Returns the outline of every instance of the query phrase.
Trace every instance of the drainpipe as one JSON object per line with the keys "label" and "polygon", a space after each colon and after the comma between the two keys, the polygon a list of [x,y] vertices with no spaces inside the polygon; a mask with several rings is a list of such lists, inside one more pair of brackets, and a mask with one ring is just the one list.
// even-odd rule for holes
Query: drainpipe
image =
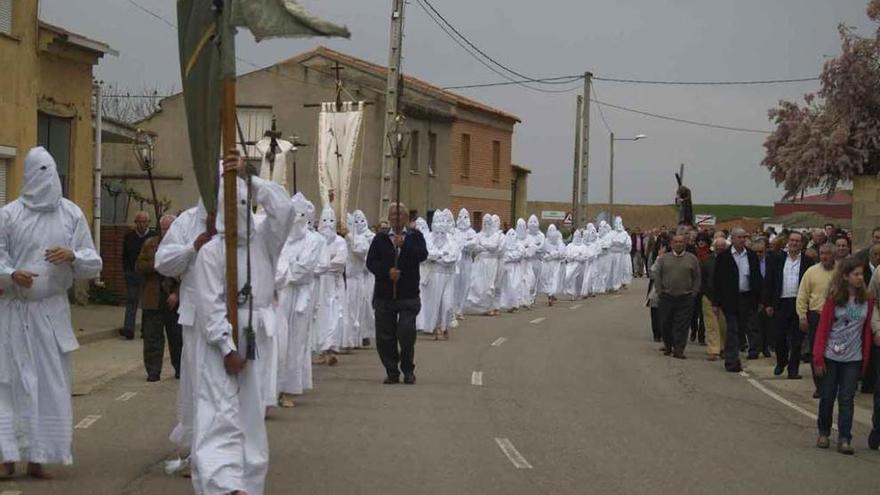
{"label": "drainpipe", "polygon": [[[93,207],[93,234],[95,247],[100,257],[101,251],[101,225],[102,191],[102,136],[103,126],[102,103],[102,81],[96,81],[94,85],[96,107],[95,112],[95,148],[94,181],[93,192],[94,196]],[[95,282],[98,286],[104,286],[100,276]]]}

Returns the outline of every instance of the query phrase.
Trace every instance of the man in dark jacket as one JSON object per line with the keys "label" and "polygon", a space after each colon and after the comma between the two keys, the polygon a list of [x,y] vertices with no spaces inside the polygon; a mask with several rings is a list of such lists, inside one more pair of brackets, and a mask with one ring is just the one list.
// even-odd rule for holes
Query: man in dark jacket
{"label": "man in dark jacket", "polygon": [[761,299],[761,278],[759,261],[755,253],[745,246],[747,235],[744,229],[736,228],[731,231],[731,248],[717,256],[713,281],[713,307],[716,312],[723,311],[727,324],[727,332],[724,351],[725,370],[732,372],[743,371],[739,355],[741,336],[748,336],[749,344],[749,359],[756,359],[761,349],[757,341],[756,318],[758,303]]}
{"label": "man in dark jacket", "polygon": [[775,349],[777,357],[777,364],[773,374],[781,375],[787,366],[789,379],[801,379],[799,372],[800,357],[803,334],[800,328],[800,322],[796,310],[796,299],[799,286],[805,272],[814,263],[802,254],[803,236],[800,232],[794,231],[789,233],[786,251],[780,252],[768,259],[763,294],[765,313],[775,319],[776,341]]}
{"label": "man in dark jacket", "polygon": [[135,214],[134,220],[135,228],[127,233],[123,240],[122,260],[127,291],[124,324],[120,332],[128,340],[133,339],[135,334],[135,322],[143,284],[143,277],[135,271],[135,265],[145,241],[156,233],[149,229],[150,217],[148,213],[143,210]]}
{"label": "man in dark jacket", "polygon": [[414,384],[416,379],[414,373],[414,347],[416,339],[415,320],[421,308],[419,287],[420,283],[419,265],[426,260],[428,255],[424,237],[418,230],[409,226],[408,212],[403,204],[390,206],[388,214],[389,232],[379,232],[372,241],[367,258],[367,268],[375,277],[373,304],[375,314],[377,350],[387,374],[384,384],[398,384],[402,371],[405,384]]}

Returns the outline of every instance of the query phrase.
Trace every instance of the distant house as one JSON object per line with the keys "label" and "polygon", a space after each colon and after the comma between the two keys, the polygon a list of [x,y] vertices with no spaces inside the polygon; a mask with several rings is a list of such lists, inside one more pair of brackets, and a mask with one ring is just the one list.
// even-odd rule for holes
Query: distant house
{"label": "distant house", "polygon": [[774,217],[781,217],[795,213],[811,212],[831,219],[848,220],[852,219],[852,191],[848,190],[838,191],[830,195],[822,194],[801,197],[788,201],[779,201],[774,203]]}
{"label": "distant house", "polygon": [[23,179],[24,158],[29,149],[37,145],[44,146],[55,158],[61,178],[64,196],[77,203],[91,222],[93,206],[94,139],[92,128],[92,98],[93,68],[105,54],[116,54],[108,45],[38,20],[38,1],[0,1],[0,59],[4,62],[0,77],[0,169],[0,206],[18,195]]}
{"label": "distant house", "polygon": [[[468,207],[477,222],[477,212],[497,213],[505,222],[510,220],[514,202],[519,209],[524,207],[527,171],[511,164],[511,155],[514,126],[521,121],[518,117],[412,77],[405,75],[401,97],[402,112],[411,135],[410,154],[402,160],[401,200],[415,213],[430,219],[435,209]],[[343,87],[342,99],[369,102],[364,111],[363,158],[352,170],[350,209],[362,209],[373,224],[379,221],[384,135],[386,68],[324,47],[318,47],[277,64],[239,76],[237,82],[238,115],[246,141],[257,140],[270,128],[273,117],[285,140],[294,135],[309,145],[296,152],[297,189],[319,204],[319,189],[316,162],[318,108],[305,105],[336,100],[337,75]],[[198,193],[192,170],[182,93],[163,99],[159,112],[138,125],[162,136],[157,148],[156,175],[170,179],[163,182],[161,193],[172,199],[172,211],[197,203]],[[292,189],[293,163],[288,163],[288,187]]]}

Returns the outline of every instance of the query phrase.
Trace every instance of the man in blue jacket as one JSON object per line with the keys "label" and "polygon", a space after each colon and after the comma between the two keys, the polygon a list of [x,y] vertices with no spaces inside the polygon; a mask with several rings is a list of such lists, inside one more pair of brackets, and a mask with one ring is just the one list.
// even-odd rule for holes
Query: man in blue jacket
{"label": "man in blue jacket", "polygon": [[424,237],[419,231],[409,225],[409,216],[404,204],[392,204],[388,212],[388,223],[390,227],[387,232],[379,232],[372,241],[367,258],[367,268],[375,277],[373,304],[375,314],[377,350],[387,374],[384,384],[398,384],[402,371],[405,384],[415,384],[414,366],[414,347],[416,339],[415,320],[421,308],[419,287],[420,283],[419,265],[426,260],[428,254]]}

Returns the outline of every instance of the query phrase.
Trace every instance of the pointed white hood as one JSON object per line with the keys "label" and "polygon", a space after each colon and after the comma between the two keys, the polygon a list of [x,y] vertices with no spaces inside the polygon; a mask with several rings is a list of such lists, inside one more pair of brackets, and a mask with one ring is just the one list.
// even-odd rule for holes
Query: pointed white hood
{"label": "pointed white hood", "polygon": [[60,206],[62,195],[62,188],[55,161],[51,155],[42,147],[35,147],[29,151],[25,158],[24,171],[24,179],[20,197],[21,201],[27,208],[37,211],[53,211]]}
{"label": "pointed white hood", "polygon": [[289,237],[290,240],[295,241],[303,238],[307,234],[310,223],[310,208],[313,215],[314,208],[312,204],[307,200],[303,194],[298,192],[291,199],[294,210],[294,218]]}
{"label": "pointed white hood", "polygon": [[554,224],[551,224],[548,228],[547,235],[547,240],[551,245],[556,246],[562,244],[562,235]]}
{"label": "pointed white hood", "polygon": [[318,231],[328,242],[333,240],[337,236],[336,219],[335,211],[328,206],[322,210]]}
{"label": "pointed white hood", "polygon": [[[247,201],[248,189],[247,184],[243,178],[236,177],[236,187],[237,195],[236,199],[237,219],[237,235],[238,243],[241,244],[247,237],[247,222],[248,218],[247,207]],[[224,193],[222,184],[218,196],[218,211],[215,224],[219,235],[225,236],[225,222]],[[254,234],[253,214],[251,219],[250,234]]]}
{"label": "pointed white hood", "polygon": [[456,224],[458,229],[463,232],[471,228],[470,214],[467,209],[463,208],[459,211]]}
{"label": "pointed white hood", "polygon": [[527,236],[527,226],[526,222],[523,218],[519,218],[516,223],[516,227],[515,231],[518,239],[521,241],[525,240]]}
{"label": "pointed white hood", "polygon": [[531,215],[528,220],[527,224],[528,226],[528,230],[529,234],[533,235],[537,235],[540,231],[540,223],[536,215]]}

